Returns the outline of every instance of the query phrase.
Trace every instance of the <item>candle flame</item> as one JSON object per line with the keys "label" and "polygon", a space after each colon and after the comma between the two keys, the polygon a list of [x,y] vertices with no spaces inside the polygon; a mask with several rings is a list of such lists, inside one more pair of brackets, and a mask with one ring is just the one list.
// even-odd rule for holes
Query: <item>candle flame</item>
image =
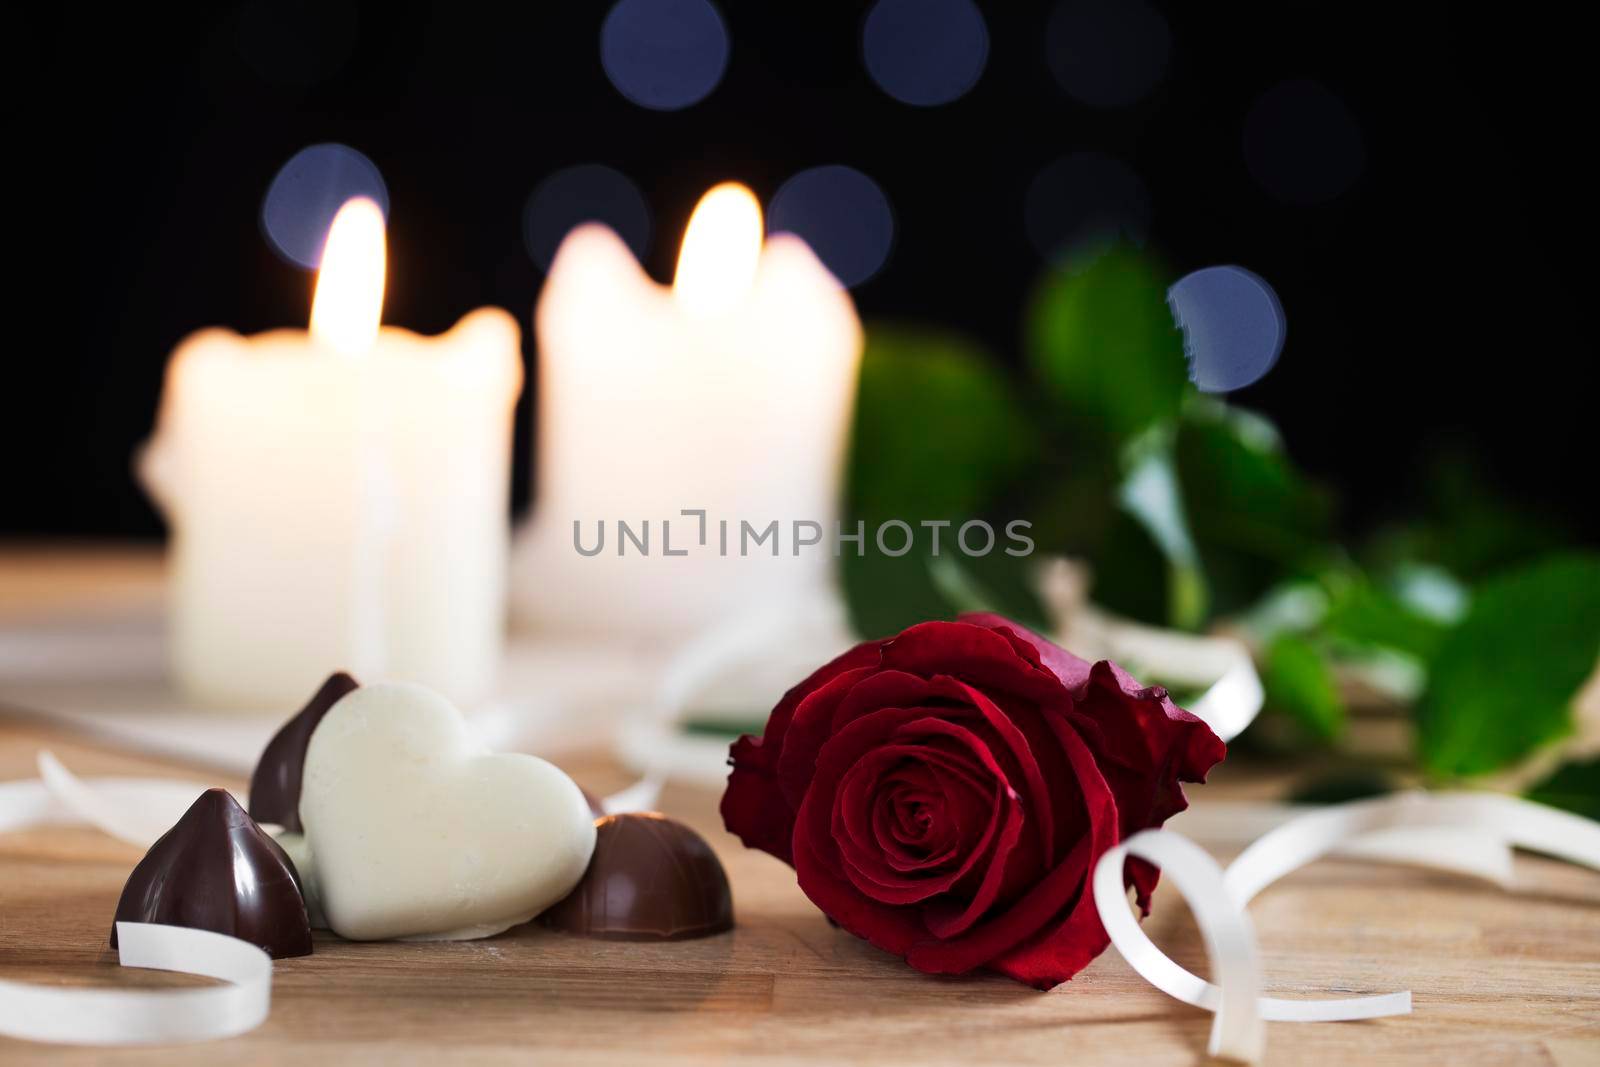
{"label": "candle flame", "polygon": [[715,314],[731,309],[748,293],[753,284],[762,244],[763,222],[760,204],[747,187],[733,182],[716,185],[703,196],[693,212],[684,236],[673,285],[674,296],[681,305],[695,315]]}
{"label": "candle flame", "polygon": [[337,213],[329,229],[318,274],[310,320],[310,332],[316,340],[345,355],[360,355],[370,350],[377,337],[384,293],[386,266],[385,221],[380,207],[368,198],[357,198],[347,201]]}

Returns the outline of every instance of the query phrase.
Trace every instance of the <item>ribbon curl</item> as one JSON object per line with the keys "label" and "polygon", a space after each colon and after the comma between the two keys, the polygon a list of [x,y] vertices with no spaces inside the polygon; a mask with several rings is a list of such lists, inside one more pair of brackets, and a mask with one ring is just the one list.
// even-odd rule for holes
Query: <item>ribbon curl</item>
{"label": "ribbon curl", "polygon": [[[187,1043],[238,1036],[259,1026],[270,1013],[272,962],[267,953],[246,941],[211,931],[159,924],[117,922],[119,965],[192,974],[223,980],[224,985],[170,990],[67,988],[0,979],[0,1035],[39,1042],[96,1046]],[[169,827],[206,787],[198,783],[142,778],[78,779],[46,750],[38,758],[41,778],[0,783],[0,833],[47,825],[89,824],[128,844],[147,847]]]}
{"label": "ribbon curl", "polygon": [[[1509,848],[1516,846],[1600,871],[1600,823],[1515,797],[1473,793],[1409,793],[1339,805],[1298,817],[1260,836],[1224,870],[1200,847],[1174,830],[1147,830],[1134,835],[1100,857],[1091,882],[1095,905],[1112,943],[1139,975],[1172,997],[1216,1014],[1209,1040],[1210,1055],[1257,1064],[1265,1047],[1265,1021],[1311,1022],[1351,1020],[1405,1014],[1411,1010],[1411,992],[1322,1000],[1290,1000],[1261,996],[1262,976],[1258,943],[1246,909],[1252,898],[1279,878],[1334,851],[1506,880],[1499,862],[1486,862],[1484,843],[1506,853],[1503,871],[1509,871]],[[1201,932],[1217,984],[1205,981],[1175,963],[1151,942],[1129,910],[1123,878],[1124,864],[1131,855],[1158,865],[1188,903]]]}

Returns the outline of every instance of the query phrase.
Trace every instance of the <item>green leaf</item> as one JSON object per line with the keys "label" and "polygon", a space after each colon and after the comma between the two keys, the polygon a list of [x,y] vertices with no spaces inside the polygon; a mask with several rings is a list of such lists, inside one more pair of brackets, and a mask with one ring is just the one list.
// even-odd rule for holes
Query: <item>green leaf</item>
{"label": "green leaf", "polygon": [[1030,557],[1013,557],[1005,555],[1003,533],[994,551],[985,556],[965,556],[954,546],[952,530],[943,531],[940,555],[933,557],[927,531],[918,529],[918,547],[900,558],[883,555],[870,545],[865,556],[847,550],[841,561],[847,603],[856,632],[870,638],[889,636],[921,621],[952,618],[964,612],[993,611],[1036,629],[1048,629],[1048,620],[1031,580],[1037,561]]}
{"label": "green leaf", "polygon": [[689,712],[678,724],[679,732],[690,736],[724,738],[732,740],[742,735],[749,734],[759,737],[764,733],[766,719],[753,715],[743,718],[705,713]]}
{"label": "green leaf", "polygon": [[1426,495],[1421,514],[1409,522],[1393,525],[1375,537],[1369,551],[1376,568],[1420,561],[1438,565],[1450,574],[1474,582],[1576,545],[1578,539],[1545,516],[1532,514],[1492,487],[1474,459],[1466,455],[1436,456],[1428,462],[1423,484]]}
{"label": "green leaf", "polygon": [[[936,585],[930,570],[933,531],[919,525],[923,520],[951,522],[939,531],[942,553],[956,551],[955,539],[962,522],[985,516],[1038,458],[1040,439],[999,364],[980,348],[956,335],[913,327],[873,324],[869,329],[862,365],[847,478],[847,521],[865,521],[867,539],[864,556],[846,546],[841,558],[841,576],[853,625],[864,636],[886,636],[925,619],[950,617],[959,610]],[[902,557],[880,553],[872,539],[879,523],[891,519],[903,520],[915,530],[915,548]],[[995,523],[998,540],[993,555],[1003,556],[1005,516]],[[898,547],[904,536],[897,531],[890,540]]]}
{"label": "green leaf", "polygon": [[869,545],[866,554],[860,556],[848,548],[840,558],[842,584],[852,626],[857,634],[868,639],[887,637],[921,621],[952,618],[962,609],[947,599],[930,574],[925,549],[899,557],[884,556]]}
{"label": "green leaf", "polygon": [[1600,757],[1584,762],[1572,762],[1564,765],[1543,781],[1532,787],[1526,794],[1529,799],[1594,819],[1600,820]]}
{"label": "green leaf", "polygon": [[1172,572],[1160,548],[1143,524],[1123,509],[1116,509],[1109,531],[1099,551],[1092,556],[1092,598],[1095,603],[1119,615],[1157,625],[1168,624],[1175,596],[1172,590]]}
{"label": "green leaf", "polygon": [[1321,653],[1312,643],[1297,635],[1285,633],[1273,640],[1266,652],[1262,675],[1268,707],[1288,714],[1314,738],[1325,741],[1335,740],[1343,731],[1346,719],[1346,709],[1331,672]]}
{"label": "green leaf", "polygon": [[1179,628],[1196,629],[1205,621],[1208,592],[1197,549],[1192,537],[1176,478],[1169,433],[1152,432],[1136,443],[1128,458],[1128,471],[1118,491],[1119,504],[1141,524],[1164,556],[1168,569],[1166,621]]}
{"label": "green leaf", "polygon": [[986,556],[970,556],[946,550],[928,561],[931,579],[949,604],[958,612],[994,612],[1037,630],[1048,630],[1050,622],[1038,594],[1035,578],[1038,561],[1031,557],[1013,557],[998,548]]}
{"label": "green leaf", "polygon": [[1028,308],[1026,326],[1028,361],[1060,413],[1094,435],[1118,439],[1130,439],[1154,424],[1176,416],[1187,386],[1187,365],[1182,338],[1167,301],[1167,279],[1151,260],[1130,245],[1119,243],[1071,261],[1046,276]]}
{"label": "green leaf", "polygon": [[1374,645],[1398,650],[1425,662],[1434,657],[1450,628],[1410,609],[1402,601],[1357,574],[1338,583],[1323,625],[1331,636],[1360,645]]}
{"label": "green leaf", "polygon": [[1447,636],[1430,664],[1428,685],[1416,710],[1420,759],[1427,769],[1440,776],[1474,775],[1498,769],[1567,734],[1572,726],[1571,701],[1600,659],[1600,554],[1554,556],[1492,579],[1476,589],[1466,619]]}
{"label": "green leaf", "polygon": [[869,328],[861,369],[847,480],[849,513],[870,521],[895,517],[914,524],[923,519],[963,520],[978,516],[1038,454],[1038,438],[998,363],[980,348],[956,335],[911,327],[874,324]]}
{"label": "green leaf", "polygon": [[1179,483],[1189,523],[1211,589],[1214,614],[1232,614],[1247,608],[1283,579],[1316,573],[1336,551],[1330,540],[1332,505],[1327,493],[1304,476],[1287,458],[1275,430],[1266,420],[1211,400],[1198,400],[1186,405],[1174,447]]}

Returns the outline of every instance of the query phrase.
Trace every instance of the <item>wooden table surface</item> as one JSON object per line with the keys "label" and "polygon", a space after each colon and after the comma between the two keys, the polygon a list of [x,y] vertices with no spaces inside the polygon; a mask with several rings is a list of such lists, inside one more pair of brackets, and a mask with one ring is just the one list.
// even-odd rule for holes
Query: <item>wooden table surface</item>
{"label": "wooden table surface", "polygon": [[[763,854],[749,853],[719,829],[712,792],[669,788],[661,806],[704,832],[725,860],[735,893],[738,928],[711,939],[663,945],[592,942],[528,926],[482,941],[436,944],[348,943],[321,932],[313,956],[276,963],[271,1017],[259,1030],[226,1042],[142,1050],[65,1049],[0,1039],[0,1063],[261,1063],[306,1062],[799,1063],[1191,1063],[1203,1058],[1210,1016],[1170,1000],[1137,977],[1113,950],[1058,990],[1042,994],[995,976],[929,978],[829,925],[799,893],[790,870]],[[1550,861],[1519,855],[1516,895],[1446,875],[1328,860],[1268,890],[1253,908],[1272,990],[1288,994],[1415,992],[1413,1015],[1360,1023],[1269,1024],[1268,1063],[1600,1064],[1600,877]],[[105,940],[118,893],[139,852],[88,829],[51,828],[0,836],[0,975],[55,984],[169,986],[204,980],[118,968]],[[0,779],[30,777],[35,751],[46,746],[81,773],[198,775],[196,771],[104,751],[31,725],[0,720]],[[1147,928],[1177,961],[1204,974],[1204,952],[1180,899],[1163,889]],[[1192,791],[1198,805],[1261,792],[1257,776],[1219,774],[1216,784]],[[601,791],[623,784],[618,772],[599,759],[569,768],[584,784]]]}
{"label": "wooden table surface", "polygon": [[[747,852],[719,828],[713,791],[668,787],[661,807],[702,831],[722,856],[734,888],[737,928],[715,938],[665,945],[593,942],[528,926],[483,941],[423,944],[349,943],[320,932],[313,956],[276,962],[271,1017],[241,1038],[193,1046],[130,1050],[72,1049],[0,1039],[2,1064],[468,1063],[865,1064],[1187,1064],[1202,1060],[1211,1017],[1150,988],[1111,949],[1075,980],[1043,994],[991,974],[961,979],[930,977],[830,926],[796,888],[791,870],[763,854]],[[1439,873],[1326,860],[1270,888],[1252,907],[1271,992],[1305,996],[1414,991],[1414,1014],[1386,1020],[1325,1024],[1269,1024],[1267,1064],[1600,1064],[1600,875],[1519,854],[1515,894]],[[139,852],[88,829],[52,828],[0,835],[0,977],[62,985],[179,986],[204,979],[119,968],[105,942],[118,894]],[[204,771],[120,754],[0,713],[0,780],[33,776],[36,751],[47,746],[79,773],[151,774],[210,780]],[[1284,776],[1255,767],[1226,765],[1190,796],[1198,808],[1261,802],[1281,795]],[[1163,886],[1146,929],[1179,963],[1205,974],[1204,950],[1180,898]],[[599,756],[566,763],[579,782],[600,793],[627,784],[620,770]],[[1222,860],[1239,851],[1241,837],[1217,832],[1199,837]]]}

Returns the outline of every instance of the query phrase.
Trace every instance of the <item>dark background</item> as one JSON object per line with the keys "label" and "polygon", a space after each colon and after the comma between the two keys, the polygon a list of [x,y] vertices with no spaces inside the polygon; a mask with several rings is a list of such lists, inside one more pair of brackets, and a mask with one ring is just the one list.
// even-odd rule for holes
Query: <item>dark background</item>
{"label": "dark background", "polygon": [[[21,137],[35,144],[47,254],[14,260],[31,278],[11,305],[15,325],[42,321],[52,336],[13,348],[23,384],[6,390],[7,480],[0,534],[155,537],[161,527],[129,475],[129,454],[151,426],[166,356],[186,332],[213,323],[249,332],[306,322],[312,280],[270,251],[257,228],[261,197],[277,168],[306,144],[339,140],[366,152],[386,175],[391,199],[388,322],[436,333],[472,307],[497,303],[527,321],[543,277],[522,247],[521,211],[538,180],[564,165],[595,161],[617,167],[644,189],[657,225],[647,266],[665,280],[691,205],[716,180],[743,179],[765,199],[792,172],[822,163],[849,163],[875,178],[895,206],[898,243],[884,271],[854,292],[864,318],[914,318],[963,330],[1015,361],[1023,301],[1043,265],[1023,230],[1022,196],[1035,172],[1066,152],[1094,148],[1130,163],[1151,190],[1151,242],[1177,273],[1213,263],[1241,263],[1275,286],[1288,318],[1287,344],[1276,370],[1235,398],[1277,420],[1297,461],[1342,492],[1349,532],[1422,506],[1436,455],[1476,458],[1493,487],[1588,538],[1600,537],[1595,497],[1592,94],[1584,35],[1531,9],[1313,3],[1167,5],[1173,48],[1164,81],[1141,103],[1104,111],[1073,102],[1050,75],[1042,38],[1050,3],[983,2],[992,45],[977,88],[951,105],[923,110],[894,102],[871,82],[859,58],[863,4],[722,0],[733,52],[720,88],[687,111],[660,113],[629,104],[606,80],[597,53],[605,2],[489,6],[400,4],[84,9],[15,38],[42,72],[16,104]],[[1245,166],[1241,132],[1251,104],[1275,84],[1312,77],[1344,101],[1360,125],[1366,163],[1357,183],[1330,203],[1298,208],[1270,197]],[[304,54],[313,76],[323,58],[303,31],[313,24],[349,41],[348,55],[303,85],[284,75]],[[515,503],[527,503],[527,396],[524,400]]]}

